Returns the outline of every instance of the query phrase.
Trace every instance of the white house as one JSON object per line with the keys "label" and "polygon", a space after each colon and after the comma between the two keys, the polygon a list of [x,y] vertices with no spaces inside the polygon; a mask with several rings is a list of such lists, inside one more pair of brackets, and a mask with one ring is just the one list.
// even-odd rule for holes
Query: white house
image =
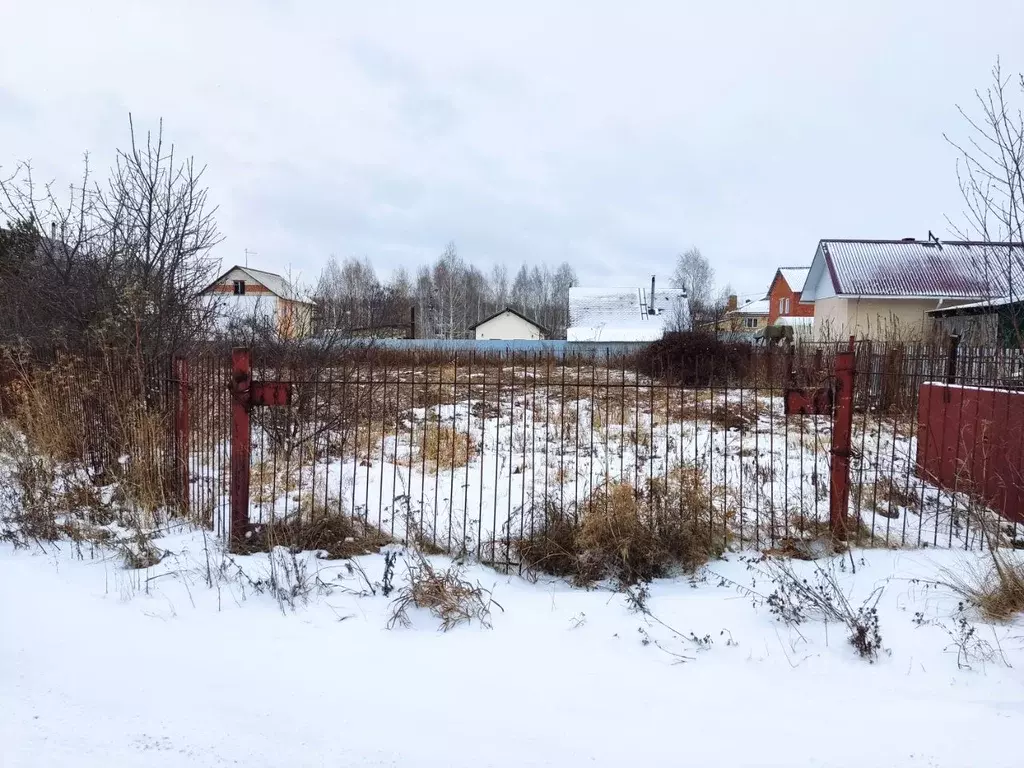
{"label": "white house", "polygon": [[569,292],[569,325],[566,339],[579,342],[652,341],[660,339],[666,331],[687,329],[691,326],[685,289],[654,289],[654,280],[650,293],[644,288],[598,288],[572,287]]}
{"label": "white house", "polygon": [[513,309],[508,307],[477,323],[469,329],[474,331],[476,340],[542,340],[548,337],[548,331],[537,323]]}
{"label": "white house", "polygon": [[862,338],[886,340],[913,340],[928,334],[933,326],[928,314],[931,310],[1008,295],[1010,287],[1024,275],[1024,251],[1020,244],[959,241],[941,241],[931,236],[928,240],[820,240],[800,299],[814,304],[813,333],[818,340],[842,339],[852,335]]}
{"label": "white house", "polygon": [[235,265],[216,279],[200,293],[215,305],[218,326],[223,329],[234,323],[259,318],[269,322],[283,338],[305,337],[311,333],[313,302],[301,297],[281,275],[251,268]]}

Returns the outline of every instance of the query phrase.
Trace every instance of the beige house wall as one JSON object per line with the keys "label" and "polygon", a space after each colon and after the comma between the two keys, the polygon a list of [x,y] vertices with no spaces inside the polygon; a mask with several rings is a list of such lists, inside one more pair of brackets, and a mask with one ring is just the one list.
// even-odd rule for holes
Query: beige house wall
{"label": "beige house wall", "polygon": [[843,337],[844,332],[848,337],[847,326],[848,315],[847,304],[848,300],[837,297],[819,299],[814,302],[813,334],[816,341],[821,341],[837,340]]}
{"label": "beige house wall", "polygon": [[832,341],[841,340],[853,335],[860,339],[915,341],[931,333],[933,322],[926,313],[939,305],[935,299],[864,299],[835,297],[815,301],[814,336],[818,341]]}

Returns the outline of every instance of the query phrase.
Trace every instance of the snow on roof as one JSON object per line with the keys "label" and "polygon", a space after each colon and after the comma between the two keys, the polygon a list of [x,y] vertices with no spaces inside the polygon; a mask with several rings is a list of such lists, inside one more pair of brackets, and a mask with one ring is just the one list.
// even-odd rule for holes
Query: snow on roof
{"label": "snow on roof", "polygon": [[822,240],[815,258],[823,257],[837,295],[895,298],[954,298],[977,299],[1008,294],[1011,280],[1019,282],[1024,275],[1024,244],[957,241],[936,242],[916,240]]}
{"label": "snow on roof", "polygon": [[222,280],[232,272],[238,270],[246,273],[255,281],[267,288],[270,292],[283,299],[310,304],[314,303],[299,294],[284,277],[276,273],[256,269],[246,266],[234,265],[215,280],[202,292],[204,293]]}
{"label": "snow on roof", "polygon": [[235,267],[246,272],[273,293],[282,298],[295,301],[306,301],[283,276],[278,274],[247,267]]}
{"label": "snow on roof", "polygon": [[811,327],[813,324],[813,317],[789,316],[783,316],[776,319],[775,325],[780,326],[791,326],[796,328],[807,327]]}
{"label": "snow on roof", "polygon": [[791,291],[798,292],[802,292],[807,276],[810,271],[810,267],[783,267],[778,270],[786,281]]}
{"label": "snow on roof", "polygon": [[740,306],[736,309],[729,312],[726,314],[749,315],[766,315],[770,313],[770,302],[767,298],[762,300],[752,301]]}
{"label": "snow on roof", "polygon": [[569,290],[569,326],[566,337],[570,341],[650,341],[660,339],[669,325],[680,317],[688,325],[686,291],[681,289],[656,288],[653,301],[654,315],[643,310],[651,307],[650,291],[645,288],[615,287],[600,288],[574,287]]}

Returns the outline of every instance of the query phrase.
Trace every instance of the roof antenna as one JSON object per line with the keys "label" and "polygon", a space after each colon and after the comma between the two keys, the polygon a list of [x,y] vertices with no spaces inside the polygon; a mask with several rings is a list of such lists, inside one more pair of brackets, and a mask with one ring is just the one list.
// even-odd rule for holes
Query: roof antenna
{"label": "roof antenna", "polygon": [[250,255],[254,256],[258,255],[256,252],[250,251],[247,247],[244,252],[245,256],[245,267],[248,267],[248,261]]}
{"label": "roof antenna", "polygon": [[941,243],[938,237],[933,234],[930,229],[928,232],[928,242],[930,242],[941,247]]}

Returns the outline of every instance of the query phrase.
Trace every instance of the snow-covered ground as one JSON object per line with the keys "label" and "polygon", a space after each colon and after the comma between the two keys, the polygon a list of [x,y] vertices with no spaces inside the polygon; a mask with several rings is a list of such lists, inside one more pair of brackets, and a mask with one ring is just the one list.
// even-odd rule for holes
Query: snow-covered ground
{"label": "snow-covered ground", "polygon": [[[225,560],[210,538],[185,530],[156,542],[171,553],[149,570],[128,571],[116,557],[76,558],[69,544],[17,551],[0,544],[0,762],[6,768],[65,766],[559,766],[1020,766],[1019,728],[1024,727],[1024,625],[993,626],[972,620],[991,651],[959,665],[953,640],[956,601],[948,592],[919,583],[979,555],[945,550],[859,551],[836,574],[856,603],[884,584],[879,610],[883,652],[873,665],[857,657],[840,626],[812,621],[791,629],[742,594],[737,582],[767,593],[772,586],[736,553],[712,565],[695,583],[683,578],[654,582],[647,605],[661,623],[630,610],[623,595],[603,590],[583,591],[544,578],[536,583],[474,565],[466,574],[493,592],[492,629],[465,625],[443,634],[429,613],[414,610],[412,627],[388,630],[389,598],[358,594],[367,584],[343,562],[300,556],[309,598],[283,601],[253,589],[272,569],[268,554]],[[357,560],[372,584],[382,579],[385,558],[377,554]],[[689,634],[711,640],[702,651]],[[693,658],[679,665],[673,653]],[[407,571],[399,558],[398,582]]]}

